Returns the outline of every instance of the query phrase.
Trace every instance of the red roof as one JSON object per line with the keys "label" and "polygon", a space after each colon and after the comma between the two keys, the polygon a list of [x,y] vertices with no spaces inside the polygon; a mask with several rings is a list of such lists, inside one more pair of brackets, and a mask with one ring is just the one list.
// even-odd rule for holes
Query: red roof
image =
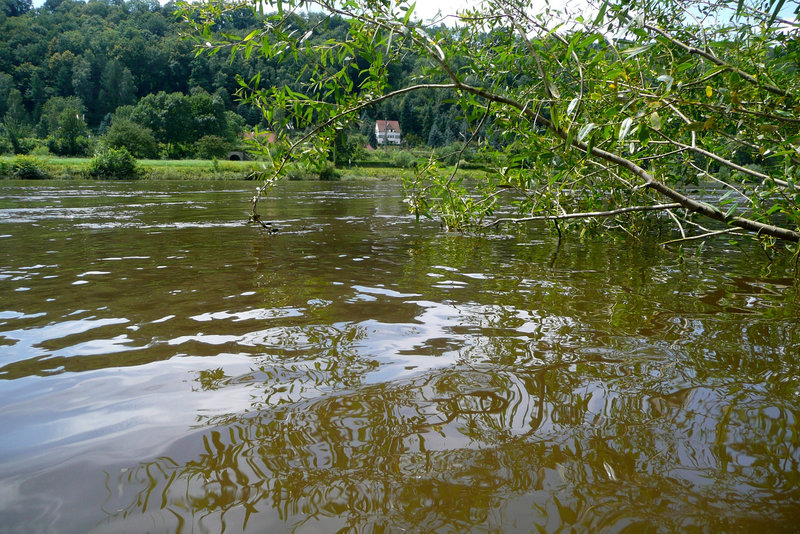
{"label": "red roof", "polygon": [[377,131],[380,132],[390,131],[401,132],[400,126],[398,121],[394,120],[376,120]]}

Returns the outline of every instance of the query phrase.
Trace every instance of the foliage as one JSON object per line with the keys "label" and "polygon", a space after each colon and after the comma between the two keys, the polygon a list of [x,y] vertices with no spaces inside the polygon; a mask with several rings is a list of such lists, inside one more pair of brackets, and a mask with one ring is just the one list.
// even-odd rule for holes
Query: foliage
{"label": "foliage", "polygon": [[63,156],[71,156],[84,155],[88,147],[87,131],[85,123],[79,109],[72,107],[67,107],[58,114],[57,121],[57,127],[48,141],[48,148],[52,153]]}
{"label": "foliage", "polygon": [[51,156],[52,154],[50,150],[47,145],[43,144],[39,144],[29,152],[30,155],[37,156]]}
{"label": "foliage", "polygon": [[340,179],[341,177],[340,173],[336,170],[335,166],[329,162],[325,162],[318,167],[317,175],[318,173],[319,180],[326,181],[335,181]]}
{"label": "foliage", "polygon": [[32,7],[32,0],[3,0],[0,4],[0,12],[1,12],[10,17],[14,17],[22,15],[29,11]]}
{"label": "foliage", "polygon": [[394,152],[393,157],[393,162],[397,167],[404,168],[414,168],[417,164],[417,159],[411,152],[404,150],[399,150]]}
{"label": "foliage", "polygon": [[352,165],[353,161],[361,159],[365,151],[367,139],[363,134],[357,133],[348,134],[345,130],[336,131],[336,137],[333,146],[333,150],[332,159],[337,166],[348,166]]}
{"label": "foliage", "polygon": [[197,140],[195,144],[198,156],[204,159],[214,159],[225,158],[230,150],[230,145],[226,139],[216,135],[206,135]]}
{"label": "foliage", "polygon": [[11,165],[11,177],[15,179],[27,180],[44,179],[48,178],[47,174],[44,170],[38,158],[30,156],[20,155],[14,158]]}
{"label": "foliage", "polygon": [[[177,128],[167,131],[167,138],[159,140],[168,145],[192,142],[206,133],[229,137],[242,131],[246,122],[237,112],[250,116],[252,110],[233,101],[230,97],[236,86],[234,66],[218,58],[196,58],[189,45],[180,37],[180,25],[174,16],[174,6],[136,0],[109,3],[104,0],[80,1],[76,0],[48,1],[43,7],[32,9],[28,0],[7,0],[0,8],[7,16],[0,15],[0,115],[10,126],[5,131],[17,154],[25,150],[15,143],[34,128],[39,138],[51,138],[52,149],[58,153],[75,154],[87,149],[74,143],[79,136],[72,138],[58,134],[58,118],[66,104],[77,109],[88,130],[105,130],[100,127],[104,118],[118,109],[136,105],[142,98],[162,91],[169,96],[178,93],[193,103],[189,140],[181,139],[182,130]],[[174,110],[166,106],[162,110],[169,118]],[[215,123],[212,132],[207,129],[209,120]],[[199,136],[196,126],[204,128]]]}
{"label": "foliage", "polygon": [[[32,9],[27,0],[7,0],[7,12],[14,14],[0,19],[0,117],[8,120],[7,138],[17,154],[29,149],[17,143],[33,130],[40,139],[48,139],[53,152],[67,154],[91,153],[91,137],[105,135],[113,117],[129,119],[152,131],[166,156],[194,155],[194,142],[206,135],[217,135],[235,143],[240,133],[257,128],[274,131],[284,124],[284,109],[272,110],[269,117],[253,103],[236,99],[237,75],[247,80],[259,75],[262,87],[301,89],[314,58],[298,56],[294,62],[258,55],[226,57],[222,54],[196,55],[189,42],[181,38],[184,29],[175,15],[175,5],[131,0],[110,3],[104,0],[49,0],[41,7]],[[434,92],[410,94],[404,98],[364,108],[362,125],[354,125],[347,132],[359,130],[375,148],[374,125],[375,118],[399,119],[405,135],[417,145],[428,139],[433,120],[441,131],[459,132],[463,121],[452,101]],[[240,38],[262,29],[269,18],[243,5],[226,9],[210,28],[211,41],[229,35]],[[305,16],[294,16],[287,20],[287,30],[313,26],[315,42],[340,39],[349,31],[349,21],[342,18],[327,19],[313,12]],[[401,88],[427,64],[427,58],[411,53],[388,66],[388,80],[393,88]],[[59,115],[67,106],[78,110],[87,132],[73,138],[57,134]],[[353,65],[368,67],[368,58],[356,58]],[[283,132],[287,137],[302,133],[296,129]],[[361,156],[342,159],[343,165]]]}
{"label": "foliage", "polygon": [[295,164],[291,164],[293,165],[288,165],[284,172],[287,179],[291,181],[299,181],[313,178],[312,177],[311,174],[306,170],[300,166]]}
{"label": "foliage", "polygon": [[24,124],[12,116],[10,112],[5,115],[2,125],[2,128],[5,138],[11,146],[13,153],[18,154],[26,153],[27,149],[23,140],[24,136],[27,132]]}
{"label": "foliage", "polygon": [[124,179],[136,179],[140,177],[141,172],[135,158],[123,147],[118,149],[108,148],[103,151],[94,157],[89,165],[89,173],[91,177],[123,180]]}
{"label": "foliage", "polygon": [[61,97],[63,96],[54,96],[47,100],[41,108],[38,124],[36,126],[36,132],[39,137],[44,138],[58,130],[62,120],[61,116],[65,111],[69,111],[72,115],[85,116],[86,109],[81,99],[75,96]]}
{"label": "foliage", "polygon": [[104,138],[105,145],[110,148],[117,149],[124,148],[133,156],[137,158],[155,158],[158,154],[158,147],[154,136],[151,130],[132,121],[121,118],[114,118]]}
{"label": "foliage", "polygon": [[[199,50],[211,53],[231,49],[233,60],[255,54],[265,60],[302,64],[305,69],[292,85],[267,87],[258,75],[240,78],[242,97],[262,110],[268,121],[303,133],[292,140],[264,188],[275,181],[290,160],[316,161],[325,156],[339,131],[348,129],[366,110],[384,110],[392,101],[413,111],[416,95],[438,94],[437,101],[455,103],[420,115],[430,145],[461,144],[447,156],[459,163],[470,148],[507,147],[506,164],[489,179],[473,187],[439,170],[434,161],[421,166],[408,188],[410,209],[419,214],[446,218],[448,228],[470,229],[501,205],[516,212],[519,220],[564,220],[560,228],[577,225],[582,231],[644,232],[651,213],[665,214],[684,238],[692,228],[702,234],[748,231],[769,245],[775,239],[796,243],[800,234],[800,193],[796,186],[800,157],[798,75],[800,25],[777,16],[783,2],[753,5],[744,0],[725,2],[654,0],[635,5],[624,0],[589,3],[579,14],[550,7],[538,13],[529,4],[512,0],[488,0],[478,10],[462,13],[453,27],[426,27],[413,20],[413,4],[351,0],[339,3],[325,0],[273,1],[265,26],[243,36],[216,36],[211,31],[232,7],[218,2],[187,10],[183,16],[196,27]],[[420,57],[418,76],[399,85],[396,69],[411,57]],[[347,21],[346,32],[335,39],[320,39],[318,28],[342,19]],[[765,169],[761,173],[739,163],[742,154]],[[324,13],[303,19],[293,14],[300,10]],[[723,180],[720,168],[736,171]],[[703,186],[699,191],[686,186],[694,182]]]}

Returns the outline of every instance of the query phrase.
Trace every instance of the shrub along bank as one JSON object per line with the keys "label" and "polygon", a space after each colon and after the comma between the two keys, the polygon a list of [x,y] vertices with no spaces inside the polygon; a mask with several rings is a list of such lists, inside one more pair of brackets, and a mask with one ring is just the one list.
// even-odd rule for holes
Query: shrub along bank
{"label": "shrub along bank", "polygon": [[177,180],[203,179],[214,180],[238,180],[247,179],[262,167],[260,162],[246,161],[192,160],[136,160],[123,148],[118,150],[109,149],[92,158],[70,158],[26,156],[0,157],[0,179],[59,179],[63,180],[84,179],[107,179],[130,180],[136,179]]}

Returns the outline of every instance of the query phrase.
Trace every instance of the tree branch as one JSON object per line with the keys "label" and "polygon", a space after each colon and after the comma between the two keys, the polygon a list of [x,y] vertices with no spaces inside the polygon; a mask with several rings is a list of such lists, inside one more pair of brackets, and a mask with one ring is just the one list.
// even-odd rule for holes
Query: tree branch
{"label": "tree branch", "polygon": [[[682,207],[726,224],[745,229],[761,235],[767,235],[794,242],[800,241],[800,232],[749,219],[730,215],[711,205],[695,200],[657,180],[652,174],[631,159],[615,153],[578,141],[557,123],[555,112],[551,121],[538,112],[539,106],[532,106],[495,91],[465,83],[451,67],[445,54],[437,42],[424,34],[420,34],[411,26],[404,22],[388,20],[379,16],[375,18],[338,7],[327,0],[318,0],[319,4],[329,10],[390,31],[398,31],[410,39],[437,64],[443,74],[453,82],[448,84],[425,84],[399,90],[374,98],[369,98],[329,119],[304,137],[300,143],[328,127],[340,118],[368,106],[409,91],[423,88],[440,89],[453,89],[471,94],[517,110],[532,123],[540,125],[575,148],[599,159],[618,166],[642,180],[643,184],[637,187],[649,188],[670,199]],[[689,53],[698,55],[716,65],[733,70],[749,82],[781,96],[793,97],[788,92],[769,84],[763,84],[753,76],[724,62],[708,52],[695,48],[650,25],[644,26]],[[559,215],[560,218],[611,216],[628,211],[639,211],[643,209],[671,209],[635,206],[617,211]],[[705,150],[673,142],[674,146],[692,150],[730,166],[730,162]],[[553,101],[552,88],[543,80],[546,95]],[[765,179],[770,179],[765,175],[740,168],[744,172]],[[553,220],[554,216],[537,216],[526,220]]]}
{"label": "tree branch", "polygon": [[735,234],[739,230],[733,229],[726,229],[724,230],[708,232],[704,234],[688,237],[684,237],[660,243],[662,246],[666,246],[672,244],[702,239],[713,236],[718,235],[727,234],[742,235],[740,234]]}
{"label": "tree branch", "polygon": [[792,98],[792,94],[780,88],[768,83],[761,83],[755,77],[748,73],[721,60],[715,56],[701,49],[691,46],[668,34],[664,30],[646,23],[643,27],[657,34],[682,49],[691,54],[697,55],[711,62],[718,66],[727,68],[737,73],[740,77],[757,86],[762,87],[768,91],[779,96],[789,97]]}
{"label": "tree branch", "polygon": [[487,228],[505,223],[517,223],[537,221],[554,221],[581,218],[602,218],[613,217],[624,213],[648,211],[660,211],[680,208],[682,204],[676,203],[665,204],[638,206],[630,206],[613,210],[578,213],[570,213],[562,215],[543,215],[520,218],[500,218],[483,226],[483,228]]}

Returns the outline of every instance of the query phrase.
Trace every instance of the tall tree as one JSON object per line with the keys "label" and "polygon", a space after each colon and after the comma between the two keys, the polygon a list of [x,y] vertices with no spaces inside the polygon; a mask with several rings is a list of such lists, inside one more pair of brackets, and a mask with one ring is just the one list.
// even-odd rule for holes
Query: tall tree
{"label": "tall tree", "polygon": [[73,94],[74,88],[72,83],[73,75],[73,68],[75,60],[75,55],[68,50],[62,53],[57,52],[52,55],[48,62],[48,69],[50,73],[51,85],[52,89],[57,96],[68,96]]}
{"label": "tall tree", "polygon": [[61,112],[58,116],[58,126],[51,140],[50,147],[53,152],[59,155],[66,156],[84,155],[87,147],[85,135],[87,131],[84,115],[75,107],[68,107]]}
{"label": "tall tree", "polygon": [[3,119],[3,132],[11,145],[15,154],[19,154],[23,152],[22,142],[21,141],[28,129],[26,122],[26,112],[24,108],[22,96],[19,90],[15,89],[10,90],[7,102],[7,110]]}
{"label": "tall tree", "polygon": [[132,77],[131,71],[116,59],[109,60],[103,69],[100,80],[100,88],[99,99],[104,111],[111,112],[121,105],[133,104],[135,101],[135,93],[136,89]]}
{"label": "tall tree", "polygon": [[117,149],[125,147],[135,158],[154,158],[158,155],[158,150],[156,141],[151,130],[124,118],[114,118],[105,136],[104,141],[106,146]]}
{"label": "tall tree", "polygon": [[26,92],[26,97],[33,104],[32,117],[34,123],[37,122],[41,113],[41,109],[46,99],[46,92],[44,83],[38,69],[31,74],[29,89]]}
{"label": "tall tree", "polygon": [[195,140],[197,131],[193,125],[192,102],[186,95],[177,92],[168,94],[162,91],[156,94],[148,95],[141,99],[132,112],[130,118],[134,122],[151,130],[157,141],[166,145],[167,151],[171,156],[179,156],[181,152],[181,145]]}
{"label": "tall tree", "polygon": [[14,88],[9,91],[7,102],[7,109],[6,116],[7,116],[17,122],[22,123],[27,122],[27,114],[23,103],[23,99],[21,93],[18,89]]}
{"label": "tall tree", "polygon": [[32,0],[0,0],[0,10],[8,16],[11,17],[15,17],[23,15],[32,9]]}
{"label": "tall tree", "polygon": [[414,107],[411,95],[407,95],[403,100],[400,112],[399,121],[404,135],[413,134],[419,135],[421,122],[416,109]]}
{"label": "tall tree", "polygon": [[94,100],[94,85],[92,73],[92,65],[89,58],[80,55],[75,61],[73,65],[72,82],[74,93],[83,103],[92,103]]}
{"label": "tall tree", "polygon": [[10,92],[14,87],[14,79],[8,74],[0,72],[0,116],[4,115],[8,109]]}
{"label": "tall tree", "polygon": [[69,110],[74,115],[85,116],[86,109],[83,103],[79,98],[74,96],[66,97],[57,96],[51,98],[43,105],[40,119],[36,127],[37,133],[40,137],[46,137],[55,133],[59,127],[60,117],[65,110]]}

